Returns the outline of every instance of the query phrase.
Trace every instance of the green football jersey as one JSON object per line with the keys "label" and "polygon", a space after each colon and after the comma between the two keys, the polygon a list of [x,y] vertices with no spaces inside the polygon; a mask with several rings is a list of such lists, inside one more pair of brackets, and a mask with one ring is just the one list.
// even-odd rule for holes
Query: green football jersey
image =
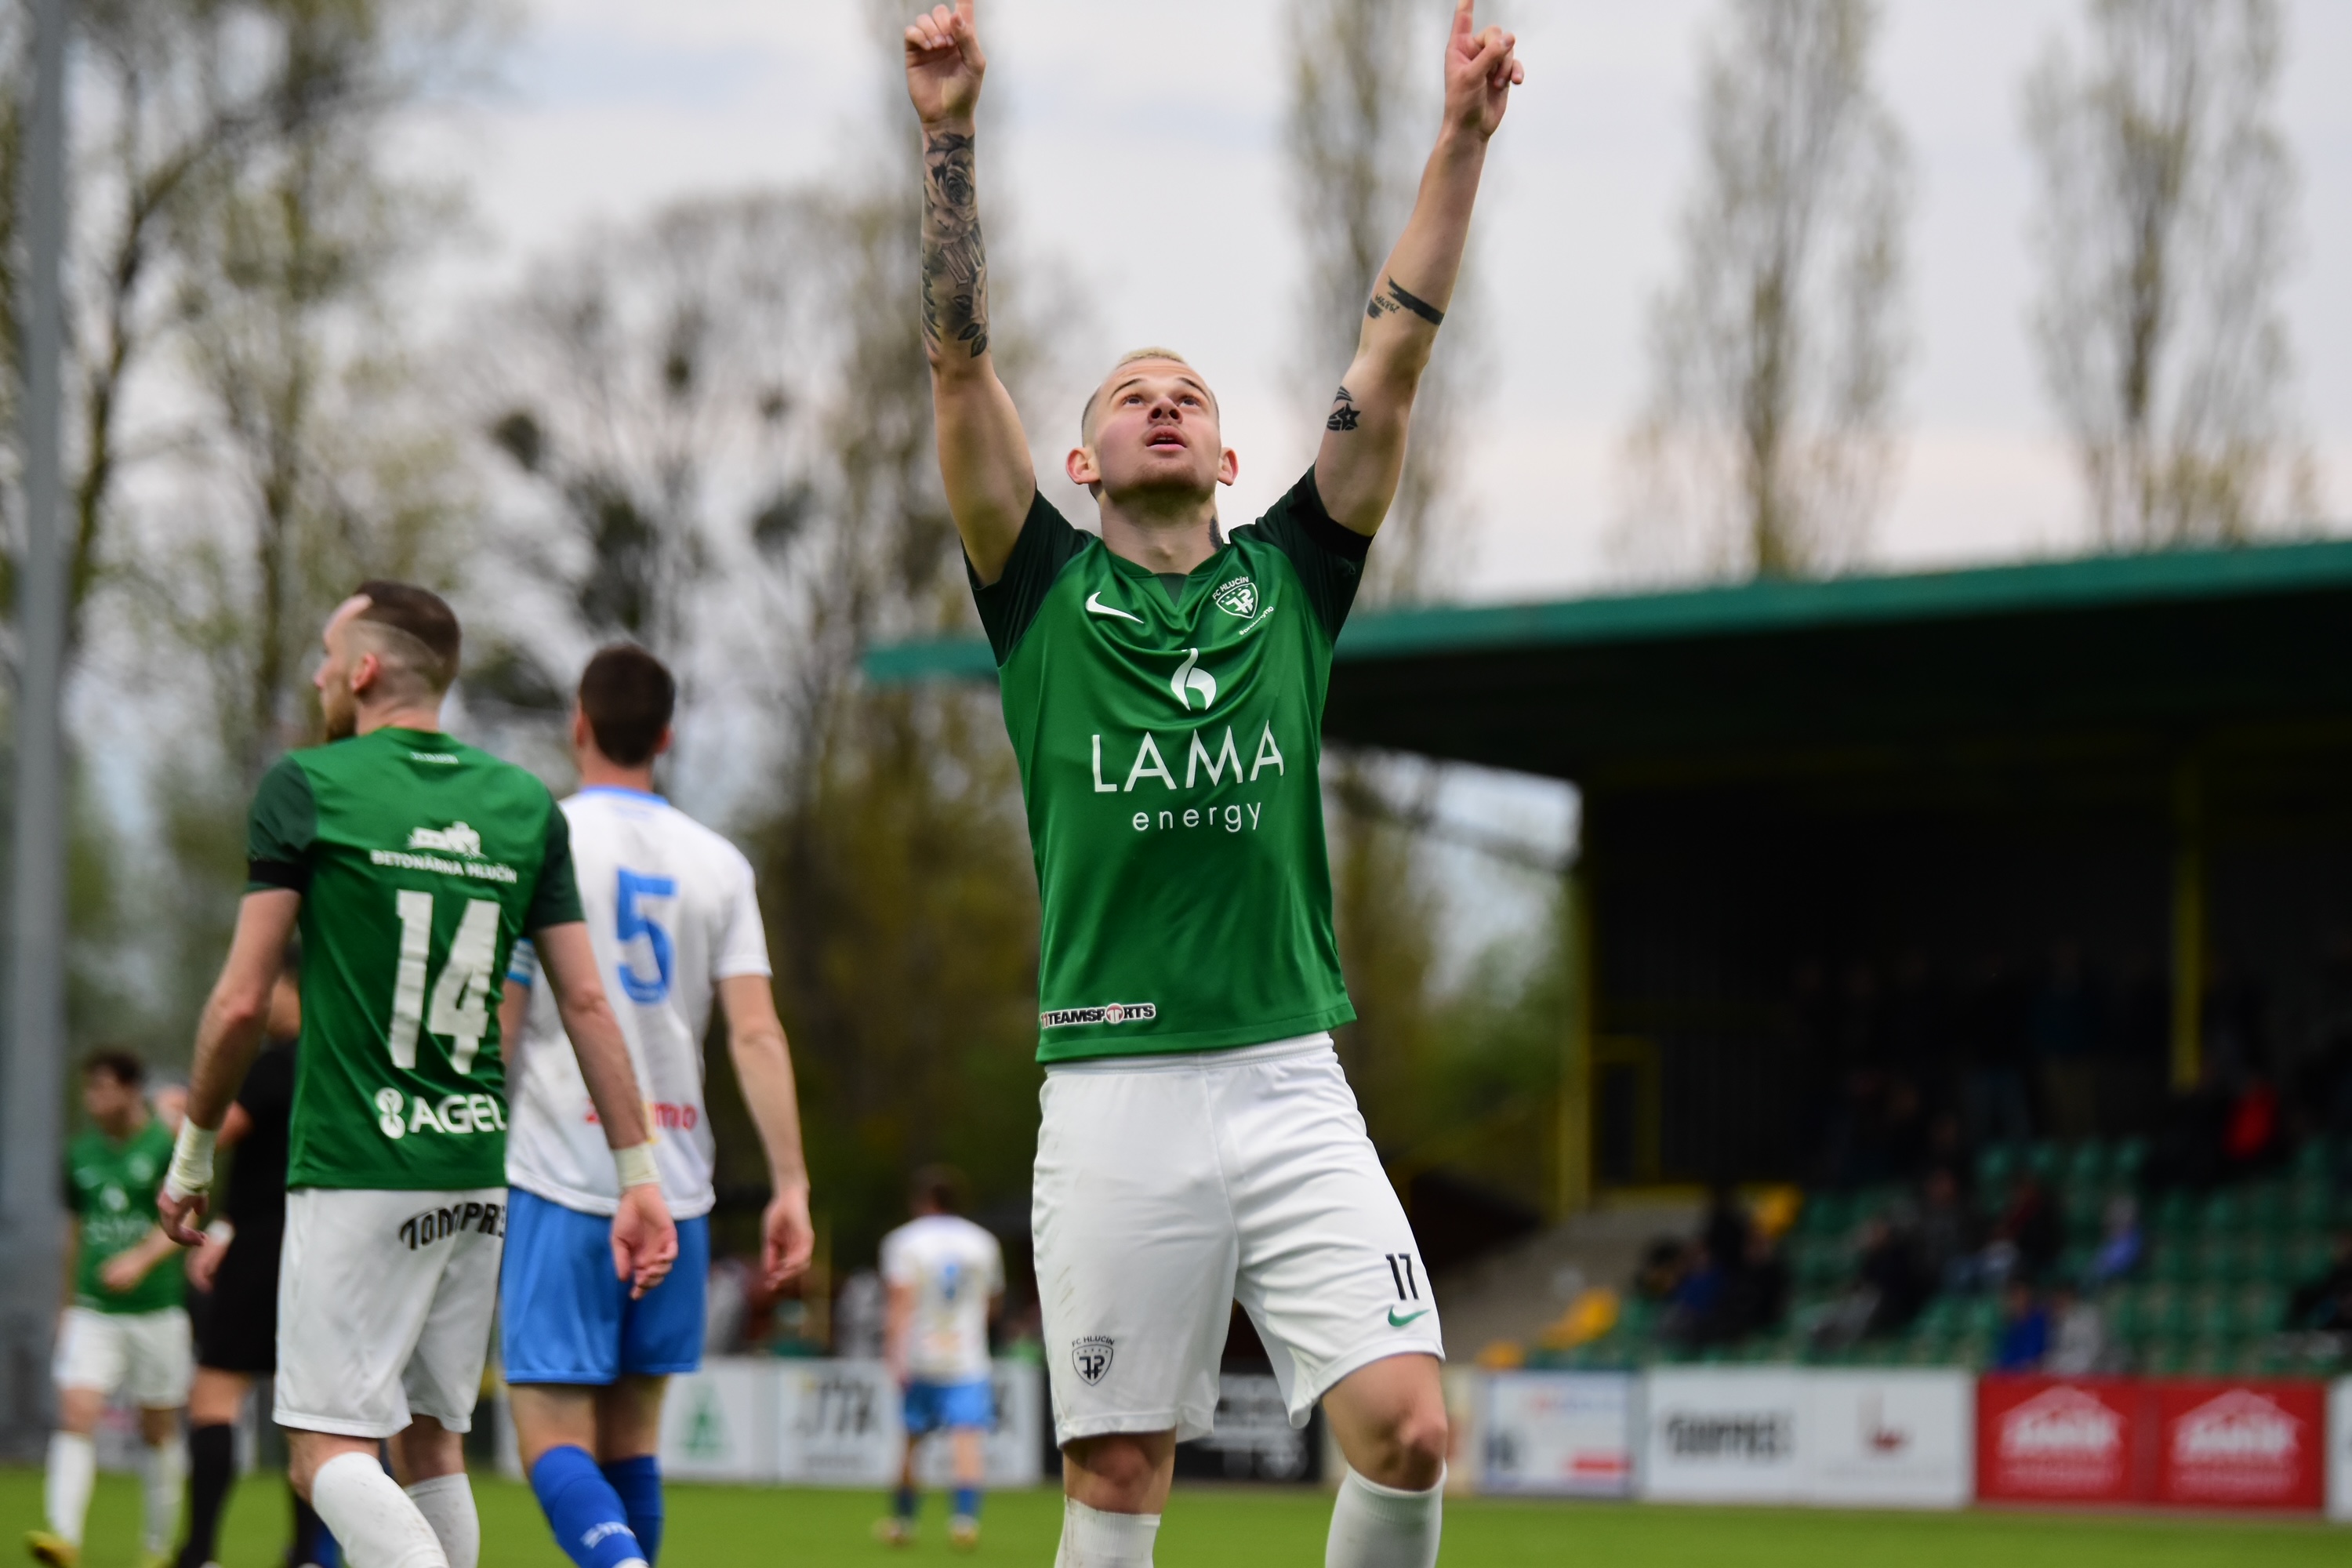
{"label": "green football jersey", "polygon": [[1352,1019],[1335,942],[1319,779],[1320,729],[1332,649],[1356,590],[1370,542],[1328,517],[1311,474],[1177,584],[1113,552],[1036,497],[1001,579],[973,591],[999,666],[1003,711],[1021,772],[1041,897],[1040,1061],[1235,1047],[1322,1030]]}
{"label": "green football jersey", "polygon": [[439,733],[388,729],[286,756],[263,780],[251,810],[248,848],[252,890],[287,887],[301,893],[303,1021],[291,1123],[288,1186],[415,1190],[503,1185],[506,1115],[497,1008],[510,947],[519,935],[583,918],[562,812],[534,775]]}
{"label": "green football jersey", "polygon": [[179,1307],[184,1300],[184,1261],[176,1255],[163,1258],[127,1292],[109,1290],[99,1278],[103,1263],[142,1241],[158,1223],[157,1194],[173,1152],[173,1137],[160,1118],[152,1116],[140,1130],[120,1143],[95,1129],[74,1138],[67,1149],[66,1197],[68,1207],[79,1220],[79,1243],[75,1289],[76,1305],[109,1313],[137,1314]]}

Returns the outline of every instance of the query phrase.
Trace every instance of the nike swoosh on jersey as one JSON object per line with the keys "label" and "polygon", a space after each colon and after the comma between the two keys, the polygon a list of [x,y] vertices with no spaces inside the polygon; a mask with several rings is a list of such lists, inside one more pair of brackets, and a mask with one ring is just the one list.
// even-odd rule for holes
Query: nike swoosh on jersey
{"label": "nike swoosh on jersey", "polygon": [[1089,613],[1099,616],[1118,617],[1142,624],[1143,618],[1126,611],[1100,603],[1098,593],[1089,595],[1085,606]]}
{"label": "nike swoosh on jersey", "polygon": [[1388,1322],[1393,1328],[1402,1328],[1410,1324],[1428,1313],[1431,1309],[1424,1308],[1402,1317],[1398,1315],[1396,1309],[1392,1307],[1388,1311]]}

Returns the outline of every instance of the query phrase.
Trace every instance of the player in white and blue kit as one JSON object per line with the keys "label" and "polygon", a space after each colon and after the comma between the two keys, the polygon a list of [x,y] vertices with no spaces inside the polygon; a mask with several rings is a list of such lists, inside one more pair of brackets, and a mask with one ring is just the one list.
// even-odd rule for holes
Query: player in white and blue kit
{"label": "player in white and blue kit", "polygon": [[502,1037],[509,1042],[509,1219],[501,1281],[503,1359],[523,1465],[560,1545],[581,1568],[641,1568],[656,1561],[664,1513],[656,1453],[665,1379],[698,1367],[704,1332],[715,1147],[704,1102],[702,1043],[714,1003],[723,1012],[735,1072],[764,1146],[774,1193],[763,1219],[763,1277],[772,1288],[805,1269],[814,1246],[793,1069],[770,987],[770,965],[751,865],[736,848],[652,793],[654,762],[669,745],[676,684],[662,664],[644,649],[624,644],[600,650],[583,675],[571,737],[583,787],[562,804],[594,952],[647,1104],[662,1188],[678,1233],[678,1261],[666,1281],[637,1298],[614,1274],[607,1232],[618,1196],[613,1163],[549,989],[537,984],[533,955],[519,942],[501,1008]]}
{"label": "player in white and blue kit", "polygon": [[989,1324],[1005,1289],[1002,1250],[992,1234],[959,1215],[961,1181],[953,1172],[937,1166],[917,1173],[910,1195],[915,1219],[884,1237],[880,1268],[887,1292],[885,1356],[903,1387],[907,1446],[892,1517],[879,1528],[884,1540],[901,1545],[913,1542],[917,1510],[916,1463],[920,1443],[935,1432],[948,1433],[953,1448],[955,1487],[950,1527],[950,1543],[968,1549],[977,1544],[985,1436],[994,1419],[988,1340]]}

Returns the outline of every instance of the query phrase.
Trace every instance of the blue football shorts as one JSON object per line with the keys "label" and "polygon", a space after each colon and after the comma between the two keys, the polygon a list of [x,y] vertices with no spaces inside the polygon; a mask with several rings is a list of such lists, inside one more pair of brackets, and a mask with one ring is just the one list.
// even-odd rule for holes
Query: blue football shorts
{"label": "blue football shorts", "polygon": [[992,1383],[986,1377],[964,1381],[942,1383],[916,1380],[909,1383],[904,1392],[904,1423],[908,1437],[919,1437],[940,1429],[988,1428],[994,1424],[994,1408]]}
{"label": "blue football shorts", "polygon": [[514,1187],[511,1191],[500,1282],[503,1371],[509,1383],[604,1385],[630,1374],[666,1375],[695,1372],[701,1363],[710,1244],[707,1215],[677,1221],[678,1256],[669,1276],[640,1300],[631,1300],[629,1282],[615,1278],[610,1246],[610,1217],[584,1214]]}

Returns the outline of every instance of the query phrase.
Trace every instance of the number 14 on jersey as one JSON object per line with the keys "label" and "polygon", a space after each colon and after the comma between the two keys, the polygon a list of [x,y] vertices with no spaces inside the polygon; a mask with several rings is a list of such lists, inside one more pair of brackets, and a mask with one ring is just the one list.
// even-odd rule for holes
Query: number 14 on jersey
{"label": "number 14 on jersey", "polygon": [[404,1069],[415,1068],[419,1027],[449,1039],[451,1066],[459,1073],[468,1075],[489,1023],[488,998],[494,972],[500,909],[496,900],[469,899],[426,1007],[426,993],[436,899],[430,891],[403,889],[396,896],[402,936],[388,1037],[394,1065]]}

